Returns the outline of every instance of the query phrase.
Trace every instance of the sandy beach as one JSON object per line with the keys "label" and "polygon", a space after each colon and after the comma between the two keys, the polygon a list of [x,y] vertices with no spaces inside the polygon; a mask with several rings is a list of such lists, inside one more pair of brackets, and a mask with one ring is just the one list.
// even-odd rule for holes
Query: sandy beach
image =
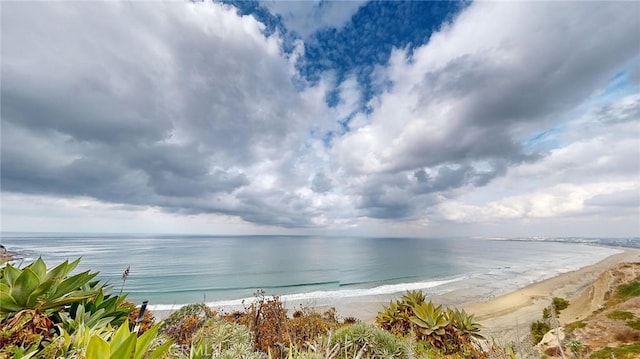
{"label": "sandy beach", "polygon": [[623,253],[613,255],[595,264],[542,281],[486,301],[475,302],[462,306],[469,312],[475,314],[480,323],[484,325],[484,333],[489,336],[503,340],[513,340],[524,338],[529,332],[530,323],[541,318],[542,309],[550,304],[551,298],[556,297],[561,297],[576,303],[568,308],[559,319],[562,325],[582,318],[597,309],[598,303],[593,302],[587,303],[583,298],[586,290],[590,290],[592,283],[596,292],[600,283],[595,283],[601,273],[619,263],[640,261],[640,250],[625,248]]}

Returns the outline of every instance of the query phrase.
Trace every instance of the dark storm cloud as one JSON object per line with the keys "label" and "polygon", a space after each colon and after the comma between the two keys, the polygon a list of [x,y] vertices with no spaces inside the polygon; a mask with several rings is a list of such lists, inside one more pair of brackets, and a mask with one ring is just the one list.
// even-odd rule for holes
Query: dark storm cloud
{"label": "dark storm cloud", "polygon": [[2,5],[2,191],[70,197],[87,196],[106,202],[159,207],[172,212],[233,214],[265,223],[292,224],[300,219],[286,219],[286,209],[267,211],[243,197],[232,205],[218,199],[250,185],[254,165],[282,160],[299,141],[297,129],[303,121],[290,78],[288,61],[282,55],[276,38],[266,38],[259,23],[249,17],[239,18],[233,9],[217,4],[40,3],[13,3]]}

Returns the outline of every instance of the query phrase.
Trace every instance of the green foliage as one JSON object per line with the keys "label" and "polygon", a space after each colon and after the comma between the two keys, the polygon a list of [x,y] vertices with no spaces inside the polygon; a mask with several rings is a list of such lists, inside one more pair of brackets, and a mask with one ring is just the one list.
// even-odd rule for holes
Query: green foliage
{"label": "green foliage", "polygon": [[634,297],[640,296],[640,281],[635,282],[619,286],[616,293],[616,298],[622,302]]}
{"label": "green foliage", "polygon": [[587,323],[586,323],[582,321],[578,321],[567,324],[565,327],[564,327],[567,334],[573,333],[576,329],[583,328],[587,326]]}
{"label": "green foliage", "polygon": [[631,328],[640,331],[640,319],[635,319],[637,320],[630,320],[626,322],[626,325]]}
{"label": "green foliage", "polygon": [[446,334],[445,327],[450,324],[450,323],[446,315],[441,306],[436,306],[431,302],[426,303],[422,303],[413,307],[412,308],[414,315],[410,318],[411,322],[415,324],[415,331],[419,339],[426,340],[438,347],[437,343],[442,341],[442,337]]}
{"label": "green foliage", "polygon": [[[481,326],[475,321],[474,316],[467,313],[463,310],[453,309],[444,309],[440,306],[434,305],[431,301],[426,302],[426,296],[420,291],[409,291],[398,301],[393,301],[377,315],[376,322],[379,326],[395,335],[406,337],[412,334],[419,341],[423,341],[435,348],[438,353],[442,354],[460,353],[470,347],[471,338],[482,338],[480,332]],[[426,353],[432,351],[428,349]]]}
{"label": "green foliage", "polygon": [[541,341],[545,334],[551,330],[551,326],[547,323],[543,321],[536,321],[531,324],[531,333],[534,339],[534,343],[538,343]]}
{"label": "green foliage", "polygon": [[66,277],[78,264],[80,259],[70,262],[66,261],[48,271],[45,262],[40,258],[21,269],[8,264],[0,270],[0,318],[5,318],[11,313],[15,313],[25,309],[34,309],[40,311],[54,312],[61,310],[68,305],[95,296],[97,291],[86,286],[98,273],[91,273],[87,271],[72,276]]}
{"label": "green foliage", "polygon": [[365,324],[354,324],[337,329],[331,339],[330,347],[337,346],[337,354],[336,358],[348,359],[359,358],[409,358],[409,350],[404,342],[399,338],[381,329]]}
{"label": "green foliage", "polygon": [[204,304],[200,303],[198,304],[192,304],[184,306],[172,314],[161,323],[160,332],[169,337],[178,344],[183,345],[190,345],[194,334],[200,329],[206,320],[215,316],[215,313]]}
{"label": "green foliage", "polygon": [[141,359],[157,359],[166,353],[169,349],[172,343],[171,341],[167,341],[151,350],[153,340],[157,337],[159,326],[155,326],[150,329],[139,337],[136,332],[130,332],[128,322],[124,322],[115,332],[108,341],[99,335],[92,335],[89,340],[86,350],[86,359],[101,359],[105,358],[116,359],[124,358]]}
{"label": "green foliage", "polygon": [[483,337],[480,333],[481,325],[476,322],[473,314],[468,314],[465,310],[451,309],[447,309],[447,316],[452,326],[464,336],[478,338],[482,339]]}
{"label": "green foliage", "polygon": [[633,313],[626,311],[614,311],[612,312],[607,314],[606,316],[611,319],[618,320],[629,320],[634,318],[634,317]]}
{"label": "green foliage", "polygon": [[425,303],[426,295],[421,291],[409,291],[398,301],[391,301],[389,305],[379,312],[376,318],[376,323],[382,328],[392,333],[392,334],[404,336],[410,333],[412,330],[413,325],[410,319],[413,315],[413,307]]}
{"label": "green foliage", "polygon": [[207,320],[194,336],[190,354],[190,359],[203,359],[207,358],[228,359],[261,359],[261,354],[253,351],[253,345],[251,335],[249,329],[243,326],[225,321],[217,318],[213,318]]}
{"label": "green foliage", "polygon": [[563,298],[558,297],[554,297],[552,300],[552,305],[555,311],[556,315],[558,315],[561,311],[565,309],[569,306],[570,302]]}
{"label": "green foliage", "polygon": [[[289,334],[291,343],[295,346],[300,347],[325,335],[330,331],[334,330],[342,325],[336,316],[334,308],[322,313],[320,313],[310,308],[303,307],[293,313],[293,317],[288,319],[286,324]],[[352,319],[346,318],[345,322]],[[354,318],[353,325],[357,322]]]}
{"label": "green foliage", "polygon": [[609,359],[613,358],[620,359],[634,359],[640,357],[640,343],[636,343],[628,345],[622,345],[614,348],[606,347],[600,350],[594,352],[590,355],[589,359]]}
{"label": "green foliage", "polygon": [[571,339],[567,344],[567,346],[571,351],[575,357],[576,358],[582,358],[586,348],[584,343],[576,339]]}

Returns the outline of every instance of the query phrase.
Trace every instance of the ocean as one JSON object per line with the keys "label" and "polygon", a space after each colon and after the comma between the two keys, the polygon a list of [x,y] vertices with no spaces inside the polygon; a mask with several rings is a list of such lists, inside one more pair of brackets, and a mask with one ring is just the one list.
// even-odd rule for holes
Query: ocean
{"label": "ocean", "polygon": [[[113,292],[118,293],[122,286],[136,304],[147,299],[151,308],[157,310],[175,309],[186,303],[205,302],[213,306],[241,306],[243,299],[251,298],[257,290],[265,290],[267,295],[279,295],[285,301],[295,301],[312,305],[328,305],[350,301],[382,301],[410,289],[423,289],[428,295],[440,295],[455,290],[473,289],[473,295],[488,298],[566,272],[592,264],[620,251],[614,249],[583,244],[533,241],[509,241],[467,238],[372,238],[305,236],[200,236],[178,235],[118,235],[3,233],[0,241],[8,250],[20,252],[26,264],[40,256],[50,265],[83,257],[77,271],[89,269],[100,272],[98,278],[111,285]],[[123,284],[122,273],[130,266],[130,274]]]}

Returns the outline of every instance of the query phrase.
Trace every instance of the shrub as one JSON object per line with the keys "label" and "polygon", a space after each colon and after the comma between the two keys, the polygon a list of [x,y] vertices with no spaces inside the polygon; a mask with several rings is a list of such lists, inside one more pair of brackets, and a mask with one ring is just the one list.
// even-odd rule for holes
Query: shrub
{"label": "shrub", "polygon": [[558,315],[561,311],[565,309],[569,306],[570,302],[565,299],[558,297],[554,297],[552,300],[552,305],[555,311],[556,315]]}
{"label": "shrub", "polygon": [[207,320],[194,336],[191,351],[191,358],[207,358],[230,359],[258,359],[262,358],[261,354],[253,351],[253,345],[251,335],[249,329],[243,326],[229,322],[216,318],[212,318]]}
{"label": "shrub", "polygon": [[629,299],[640,295],[640,282],[637,281],[632,283],[621,285],[617,290],[616,294],[616,298],[621,301],[625,301]]}
{"label": "shrub", "polygon": [[545,334],[551,330],[551,326],[547,323],[543,321],[536,321],[531,324],[531,333],[533,337],[534,341],[535,344],[539,343],[543,338]]}
{"label": "shrub", "polygon": [[633,329],[638,330],[640,331],[640,319],[635,319],[637,320],[631,320],[626,322],[627,326]]}
{"label": "shrub", "polygon": [[609,359],[613,358],[620,359],[636,359],[640,354],[640,343],[636,343],[634,344],[626,345],[622,345],[614,348],[606,347],[600,350],[593,352],[590,356],[591,359]]}
{"label": "shrub", "polygon": [[573,332],[577,329],[586,327],[587,325],[588,324],[582,321],[577,321],[567,324],[565,327],[565,331],[568,335],[569,334]]}
{"label": "shrub", "polygon": [[287,319],[286,310],[277,295],[270,298],[265,297],[263,290],[256,293],[256,300],[245,309],[248,318],[250,319],[249,326],[254,339],[254,348],[265,353],[269,352],[273,353],[275,357],[280,357],[284,348],[290,347],[290,338],[287,326]]}
{"label": "shrub", "polygon": [[352,359],[358,356],[361,358],[409,358],[409,350],[404,342],[399,338],[381,329],[365,324],[355,324],[339,328],[334,334],[331,339],[331,346],[338,346],[337,354],[337,358]]}
{"label": "shrub", "polygon": [[625,343],[632,342],[640,342],[640,332],[633,330],[629,328],[625,328],[617,331],[614,336],[614,339],[621,342]]}
{"label": "shrub", "polygon": [[293,317],[288,320],[288,331],[290,335],[290,339],[292,344],[298,347],[302,347],[306,345],[307,342],[312,342],[318,338],[325,335],[331,330],[338,328],[341,324],[335,316],[335,311],[330,310],[323,313],[316,312],[315,310],[308,308],[301,308],[293,313]]}
{"label": "shrub", "polygon": [[163,321],[160,328],[161,333],[168,336],[178,344],[181,345],[187,345],[191,344],[193,335],[197,332],[207,319],[213,318],[216,314],[204,304],[200,303],[201,304],[192,304],[184,306],[172,314]]}
{"label": "shrub", "polygon": [[393,301],[379,313],[376,319],[376,323],[386,330],[395,335],[405,336],[414,335],[418,341],[424,341],[437,348],[440,354],[447,354],[460,353],[470,348],[472,337],[481,338],[480,331],[481,326],[475,321],[473,315],[467,314],[464,310],[452,309],[443,309],[441,305],[436,306],[431,301],[426,302],[424,293],[420,291],[409,291],[398,301]]}
{"label": "shrub", "polygon": [[625,311],[614,311],[612,312],[607,314],[606,316],[611,319],[618,320],[626,320],[633,319],[634,317],[633,313]]}

